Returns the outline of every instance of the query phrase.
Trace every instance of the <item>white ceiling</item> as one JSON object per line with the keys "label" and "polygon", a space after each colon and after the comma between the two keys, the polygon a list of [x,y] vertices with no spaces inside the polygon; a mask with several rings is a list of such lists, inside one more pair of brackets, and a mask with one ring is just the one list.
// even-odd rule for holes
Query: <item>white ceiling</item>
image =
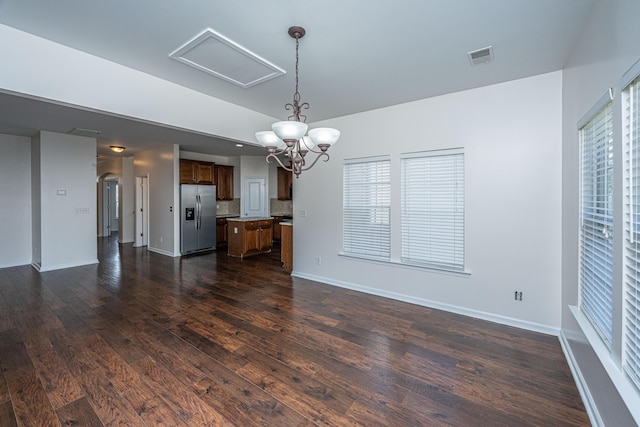
{"label": "white ceiling", "polygon": [[[300,42],[300,90],[302,101],[309,102],[308,121],[312,122],[562,69],[596,0],[359,0],[248,0],[238,1],[206,0],[106,0],[0,0],[0,23],[118,63],[280,119],[286,119],[284,104],[291,101],[295,83],[295,42],[286,32],[291,25],[304,26],[307,32]],[[231,142],[137,121],[0,93],[0,133],[27,135],[38,129],[62,132],[75,128],[100,129],[100,151],[114,141],[130,148],[124,155],[163,143],[180,142],[185,150],[224,155],[263,153],[254,148],[242,151]],[[249,88],[240,87],[171,59],[168,55],[208,27],[286,71],[284,75]],[[495,61],[472,67],[466,52],[493,45]]]}

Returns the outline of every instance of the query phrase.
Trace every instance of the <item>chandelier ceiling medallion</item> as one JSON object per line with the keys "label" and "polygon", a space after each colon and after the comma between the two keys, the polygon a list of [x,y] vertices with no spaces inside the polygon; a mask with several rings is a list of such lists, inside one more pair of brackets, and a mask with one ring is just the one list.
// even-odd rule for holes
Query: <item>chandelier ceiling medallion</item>
{"label": "chandelier ceiling medallion", "polygon": [[[294,26],[288,29],[288,34],[296,40],[295,89],[292,103],[287,103],[284,109],[293,111],[286,121],[275,122],[272,126],[272,131],[262,131],[255,134],[257,141],[266,148],[269,154],[265,157],[268,163],[274,158],[278,164],[286,170],[294,173],[297,179],[303,171],[310,169],[322,158],[325,162],[329,160],[328,149],[338,140],[340,133],[337,129],[329,128],[317,128],[309,130],[306,137],[308,126],[306,122],[307,116],[300,113],[302,109],[309,109],[309,103],[300,103],[299,82],[299,41],[305,34],[305,28]],[[306,157],[310,151],[317,155],[312,163],[307,165]],[[282,154],[289,158],[290,166],[285,165],[278,156]]]}

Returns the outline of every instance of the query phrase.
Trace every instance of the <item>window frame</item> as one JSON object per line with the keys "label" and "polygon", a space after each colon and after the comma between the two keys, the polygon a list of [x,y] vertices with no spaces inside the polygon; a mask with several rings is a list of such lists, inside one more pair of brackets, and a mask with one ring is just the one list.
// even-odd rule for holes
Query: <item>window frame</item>
{"label": "window frame", "polygon": [[[614,208],[613,203],[614,174],[613,151],[614,147],[613,124],[613,93],[610,89],[583,117],[578,123],[579,147],[579,240],[578,283],[579,291],[578,306],[592,325],[607,348],[611,350],[613,335],[613,251],[616,243],[613,239]],[[598,126],[601,120],[604,124],[602,130]],[[584,201],[587,195],[590,201]],[[598,147],[599,142],[605,146]],[[598,135],[599,130],[604,134]],[[587,142],[592,145],[586,147]]]}
{"label": "window frame", "polygon": [[401,180],[401,262],[404,264],[455,272],[465,272],[465,157],[463,148],[444,149],[400,154]]}
{"label": "window frame", "polygon": [[[343,204],[342,255],[378,261],[389,261],[391,254],[391,163],[390,156],[378,156],[344,160],[343,165]],[[355,176],[359,167],[361,174],[379,174],[381,179],[375,180],[369,175],[366,180]],[[363,223],[366,216],[370,219]]]}
{"label": "window frame", "polygon": [[622,339],[622,367],[636,388],[640,391],[640,67],[637,63],[623,78],[621,84],[622,90],[623,140],[625,157],[624,162],[624,225],[623,304]]}

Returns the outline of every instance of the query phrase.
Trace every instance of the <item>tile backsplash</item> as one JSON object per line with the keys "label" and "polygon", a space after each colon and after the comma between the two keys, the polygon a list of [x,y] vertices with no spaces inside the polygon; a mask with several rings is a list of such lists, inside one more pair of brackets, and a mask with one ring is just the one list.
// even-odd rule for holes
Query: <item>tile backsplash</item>
{"label": "tile backsplash", "polygon": [[[216,215],[236,215],[240,216],[240,198],[237,198],[231,201],[221,200],[217,200],[217,208]],[[270,200],[270,215],[292,215],[293,210],[292,201],[288,200],[279,200],[275,198]]]}
{"label": "tile backsplash", "polygon": [[292,215],[292,200],[279,200],[273,197],[270,201],[270,213],[273,217],[273,215]]}
{"label": "tile backsplash", "polygon": [[237,199],[226,201],[228,200],[219,200],[216,202],[218,207],[216,213],[218,215],[240,215],[240,198],[235,198]]}

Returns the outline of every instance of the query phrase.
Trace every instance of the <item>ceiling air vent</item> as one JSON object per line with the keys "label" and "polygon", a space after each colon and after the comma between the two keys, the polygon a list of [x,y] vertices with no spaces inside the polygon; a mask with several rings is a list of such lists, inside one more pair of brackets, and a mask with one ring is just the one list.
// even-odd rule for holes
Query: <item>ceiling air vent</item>
{"label": "ceiling air vent", "polygon": [[170,54],[171,58],[202,71],[237,85],[243,88],[247,88],[285,74],[285,71],[215,31],[209,28],[190,40]]}
{"label": "ceiling air vent", "polygon": [[492,45],[484,48],[468,52],[469,59],[472,66],[480,64],[487,63],[493,61],[494,57],[493,53],[493,49]]}

